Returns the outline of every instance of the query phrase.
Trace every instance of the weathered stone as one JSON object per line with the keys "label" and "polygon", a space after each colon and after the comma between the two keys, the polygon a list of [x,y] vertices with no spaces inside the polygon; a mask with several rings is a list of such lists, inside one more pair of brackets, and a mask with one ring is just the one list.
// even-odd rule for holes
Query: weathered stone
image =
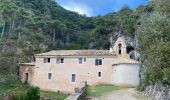
{"label": "weathered stone", "polygon": [[148,97],[149,95],[149,100],[170,100],[170,88],[168,86],[166,87],[159,83],[158,83],[154,85],[147,86],[145,90],[147,92],[145,93]]}
{"label": "weathered stone", "polygon": [[65,100],[85,100],[86,96],[85,92],[85,88],[87,84],[86,82],[81,82],[79,86],[80,87],[75,88],[75,93],[70,94]]}

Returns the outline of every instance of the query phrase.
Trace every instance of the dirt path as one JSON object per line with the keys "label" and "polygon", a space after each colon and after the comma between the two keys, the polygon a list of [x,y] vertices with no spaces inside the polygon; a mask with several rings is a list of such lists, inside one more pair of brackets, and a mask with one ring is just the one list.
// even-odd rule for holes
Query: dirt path
{"label": "dirt path", "polygon": [[130,88],[129,89],[114,91],[112,92],[99,97],[92,97],[92,100],[145,100],[147,99],[143,97],[138,94],[135,90],[136,89]]}

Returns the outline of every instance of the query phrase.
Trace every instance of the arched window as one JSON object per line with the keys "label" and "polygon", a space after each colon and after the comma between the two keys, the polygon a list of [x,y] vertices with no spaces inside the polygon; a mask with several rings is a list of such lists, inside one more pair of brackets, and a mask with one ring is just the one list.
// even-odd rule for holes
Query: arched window
{"label": "arched window", "polygon": [[118,44],[118,51],[120,55],[122,51],[122,45],[120,44]]}

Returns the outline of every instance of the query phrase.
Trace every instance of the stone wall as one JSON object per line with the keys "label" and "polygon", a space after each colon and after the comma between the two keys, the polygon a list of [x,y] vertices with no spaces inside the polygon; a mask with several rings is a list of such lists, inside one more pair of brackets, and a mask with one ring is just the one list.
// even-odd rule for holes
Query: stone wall
{"label": "stone wall", "polygon": [[40,97],[40,100],[60,100],[62,99],[54,98],[44,97]]}
{"label": "stone wall", "polygon": [[87,83],[85,82],[81,82],[79,86],[80,87],[75,88],[75,92],[69,95],[65,100],[85,100],[86,98],[86,92],[85,94],[86,90],[85,90]]}
{"label": "stone wall", "polygon": [[158,84],[147,86],[146,89],[146,94],[149,98],[149,100],[170,100],[170,87],[168,86],[164,86],[161,84],[160,84],[156,83]]}

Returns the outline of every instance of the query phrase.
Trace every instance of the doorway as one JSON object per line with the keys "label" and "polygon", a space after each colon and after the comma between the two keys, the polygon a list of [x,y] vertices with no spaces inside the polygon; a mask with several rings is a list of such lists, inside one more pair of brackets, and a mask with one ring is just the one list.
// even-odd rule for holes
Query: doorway
{"label": "doorway", "polygon": [[29,77],[28,73],[25,73],[25,75],[24,84],[28,84],[28,77]]}

